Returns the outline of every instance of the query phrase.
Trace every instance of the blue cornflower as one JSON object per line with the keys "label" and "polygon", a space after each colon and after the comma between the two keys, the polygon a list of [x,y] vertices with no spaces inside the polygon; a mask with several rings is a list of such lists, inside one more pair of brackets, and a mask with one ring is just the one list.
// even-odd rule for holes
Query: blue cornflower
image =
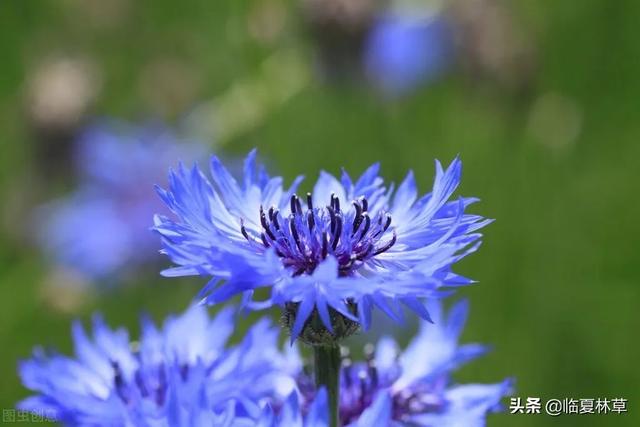
{"label": "blue cornflower", "polygon": [[35,350],[32,358],[19,363],[19,372],[25,386],[40,394],[27,398],[18,404],[19,408],[30,412],[51,414],[57,421],[70,425],[155,426],[198,425],[194,420],[213,420],[231,405],[240,416],[258,416],[264,399],[278,399],[289,394],[295,385],[283,371],[285,359],[278,350],[277,343],[278,332],[264,319],[250,329],[241,343],[234,347],[227,347],[226,343],[235,326],[232,310],[228,308],[223,310],[211,320],[202,305],[195,305],[181,316],[168,318],[160,330],[150,320],[143,320],[141,339],[130,343],[126,329],[112,330],[98,317],[94,318],[92,339],[88,337],[79,322],[73,325],[73,335],[76,353],[74,358],[47,352],[40,348]]}
{"label": "blue cornflower", "polygon": [[[340,377],[339,417],[342,425],[356,425],[363,427],[402,425],[452,427],[472,427],[485,425],[487,414],[499,410],[501,399],[510,393],[512,381],[508,380],[495,384],[477,384],[451,385],[451,373],[463,364],[485,353],[488,347],[477,344],[458,345],[458,340],[464,326],[469,306],[464,301],[455,305],[445,318],[438,303],[430,306],[435,324],[423,322],[417,335],[404,351],[400,351],[394,340],[388,337],[380,339],[376,347],[365,348],[366,362],[352,362],[348,359],[344,359]],[[300,393],[312,402],[315,391],[311,378],[301,373],[298,377]]]}
{"label": "blue cornflower", "polygon": [[124,272],[128,267],[137,266],[155,259],[158,242],[148,232],[153,214],[165,208],[149,188],[165,176],[167,168],[178,158],[194,160],[202,155],[204,149],[194,142],[182,143],[177,136],[165,127],[155,124],[137,126],[116,122],[97,122],[86,128],[76,141],[74,162],[80,184],[70,196],[50,203],[41,209],[38,216],[38,239],[46,253],[58,264],[81,275],[86,279],[107,279]]}
{"label": "blue cornflower", "polygon": [[[430,317],[420,298],[440,296],[443,287],[469,284],[473,281],[451,272],[451,265],[477,249],[481,235],[476,231],[490,222],[478,215],[465,214],[465,208],[478,199],[466,198],[448,201],[460,182],[461,162],[456,158],[445,171],[437,161],[433,191],[419,198],[413,173],[409,172],[396,191],[383,185],[383,179],[378,176],[379,164],[371,165],[355,183],[344,170],[340,181],[323,170],[312,191],[302,199],[294,193],[302,178],[298,177],[290,188],[283,190],[281,177],[270,178],[263,168],[256,165],[256,152],[252,151],[245,160],[243,185],[238,184],[216,156],[211,159],[211,171],[215,188],[196,166],[188,169],[181,165],[169,175],[169,190],[158,189],[159,194],[179,220],[157,214],[154,228],[161,236],[165,252],[177,266],[163,272],[165,276],[206,275],[212,278],[202,291],[205,303],[216,304],[242,293],[244,306],[250,309],[262,309],[276,304],[284,308],[283,322],[290,327],[292,340],[300,335],[307,342],[316,343],[347,335],[361,326],[368,330],[374,305],[396,321],[402,321],[402,303],[426,319]],[[254,301],[254,290],[261,287],[270,287],[271,293],[265,301]]]}
{"label": "blue cornflower", "polygon": [[451,60],[453,48],[449,26],[441,15],[426,10],[396,11],[390,10],[377,18],[367,37],[364,54],[364,62],[367,73],[376,85],[387,95],[400,95],[417,86],[434,78],[448,66]]}

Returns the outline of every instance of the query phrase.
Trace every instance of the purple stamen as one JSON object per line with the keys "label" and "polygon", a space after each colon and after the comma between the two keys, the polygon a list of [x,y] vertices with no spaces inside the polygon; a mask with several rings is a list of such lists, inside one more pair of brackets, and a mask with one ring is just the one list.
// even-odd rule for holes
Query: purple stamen
{"label": "purple stamen", "polygon": [[339,275],[348,276],[358,269],[369,259],[386,251],[394,245],[396,240],[395,235],[385,243],[380,244],[380,239],[391,225],[391,216],[385,212],[378,212],[374,223],[368,210],[369,206],[367,199],[362,196],[352,202],[355,212],[350,234],[344,235],[345,217],[340,209],[340,201],[336,195],[332,194],[328,206],[321,208],[314,208],[311,192],[306,194],[306,207],[304,211],[299,197],[295,194],[290,197],[291,214],[287,217],[289,232],[281,228],[278,208],[272,206],[266,211],[262,205],[259,212],[261,231],[259,240],[249,233],[243,219],[240,219],[240,231],[247,241],[258,244],[265,248],[273,248],[286,267],[291,269],[294,276],[306,273],[311,274],[319,263],[326,258],[331,250],[339,264]]}

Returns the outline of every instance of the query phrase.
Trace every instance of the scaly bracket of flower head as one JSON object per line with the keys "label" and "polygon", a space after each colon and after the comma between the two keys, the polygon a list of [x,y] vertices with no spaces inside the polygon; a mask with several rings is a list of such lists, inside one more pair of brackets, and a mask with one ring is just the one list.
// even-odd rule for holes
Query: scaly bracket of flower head
{"label": "scaly bracket of flower head", "polygon": [[[330,332],[324,324],[316,309],[306,321],[298,337],[303,343],[312,346],[334,346],[344,339],[352,335],[360,330],[360,324],[346,317],[334,309],[329,308],[329,314],[333,332]],[[280,318],[282,326],[292,335],[292,330],[294,326],[299,304],[295,303],[287,303],[283,311]],[[353,305],[348,303],[351,307],[352,312],[355,314],[356,309]]]}

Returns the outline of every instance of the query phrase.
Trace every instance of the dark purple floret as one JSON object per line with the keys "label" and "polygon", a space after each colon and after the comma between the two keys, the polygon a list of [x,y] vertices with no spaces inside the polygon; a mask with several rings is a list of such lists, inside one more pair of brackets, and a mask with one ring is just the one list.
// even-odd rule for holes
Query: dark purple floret
{"label": "dark purple floret", "polygon": [[[135,398],[134,396],[139,395],[145,398],[152,396],[155,403],[160,407],[164,405],[167,395],[168,386],[165,365],[161,364],[154,369],[150,369],[147,373],[143,373],[140,369],[136,370],[131,381],[127,381],[124,376],[122,370],[117,362],[112,362],[112,367],[114,374],[114,388],[118,396],[125,405],[131,403]],[[184,363],[180,368],[180,374],[183,381],[187,381],[189,366]]]}
{"label": "dark purple floret", "polygon": [[389,213],[380,211],[372,215],[368,210],[369,204],[365,197],[360,197],[352,202],[353,210],[342,210],[338,197],[332,194],[327,207],[314,208],[311,193],[306,194],[306,209],[298,196],[294,194],[290,200],[291,213],[287,217],[283,217],[278,209],[272,206],[266,211],[261,205],[260,210],[260,222],[262,229],[260,236],[252,236],[241,219],[240,233],[251,243],[261,245],[267,248],[273,247],[285,266],[291,270],[293,276],[304,274],[312,274],[316,267],[330,254],[338,260],[340,276],[350,276],[367,260],[389,250],[396,242],[395,230],[390,237],[383,240],[384,235],[391,225],[392,219]]}

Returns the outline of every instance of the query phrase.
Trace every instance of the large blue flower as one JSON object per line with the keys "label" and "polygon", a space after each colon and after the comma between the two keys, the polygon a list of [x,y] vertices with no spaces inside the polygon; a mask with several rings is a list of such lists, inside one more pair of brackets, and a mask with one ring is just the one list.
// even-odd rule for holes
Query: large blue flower
{"label": "large blue flower", "polygon": [[142,323],[142,335],[139,341],[130,342],[126,330],[110,330],[98,316],[94,320],[93,339],[88,338],[79,322],[73,325],[76,358],[47,353],[41,348],[36,349],[32,358],[20,363],[19,372],[26,387],[39,393],[20,402],[18,407],[27,411],[50,414],[58,421],[71,425],[145,426],[182,426],[205,425],[232,406],[235,412],[242,416],[258,416],[265,399],[280,399],[290,393],[294,386],[293,382],[284,372],[284,359],[277,349],[277,329],[272,328],[267,321],[262,321],[253,326],[238,346],[228,348],[225,343],[235,328],[231,309],[222,310],[214,319],[210,319],[202,306],[194,306],[181,316],[167,319],[162,329],[157,329],[148,319]]}
{"label": "large blue flower", "polygon": [[[281,177],[270,178],[262,167],[256,166],[254,150],[245,161],[243,184],[239,184],[215,156],[211,161],[212,185],[195,165],[191,170],[181,166],[170,173],[168,190],[158,189],[160,196],[179,219],[155,216],[155,229],[162,237],[165,252],[177,266],[163,272],[166,276],[205,275],[212,277],[202,293],[206,302],[213,304],[222,302],[235,295],[242,294],[244,306],[257,310],[277,303],[289,313],[292,341],[305,329],[310,317],[318,318],[330,333],[341,334],[333,328],[343,323],[348,330],[353,329],[349,322],[369,328],[372,309],[375,305],[395,320],[402,320],[401,302],[427,320],[429,316],[420,299],[439,295],[443,287],[468,284],[473,281],[453,273],[450,265],[477,249],[481,235],[476,231],[490,222],[480,216],[465,214],[465,208],[478,199],[466,198],[448,201],[460,182],[461,162],[456,158],[445,171],[437,161],[433,191],[419,198],[413,174],[409,173],[396,191],[383,185],[383,179],[378,176],[379,164],[372,165],[355,181],[344,171],[340,181],[327,172],[322,172],[311,193],[301,199],[294,193],[302,177],[297,178],[289,189],[283,189]],[[253,294],[258,287],[272,287],[267,301],[254,301]]]}
{"label": "large blue flower", "polygon": [[[477,344],[458,345],[459,336],[464,326],[469,306],[464,301],[455,305],[450,311],[448,316],[444,316],[438,303],[430,306],[435,324],[423,322],[417,335],[403,352],[392,338],[386,337],[381,339],[376,346],[366,349],[366,362],[352,362],[346,358],[341,371],[339,412],[342,425],[354,425],[365,427],[402,425],[452,427],[470,427],[483,426],[488,414],[500,409],[500,400],[510,393],[512,381],[508,380],[495,384],[476,384],[452,385],[451,374],[459,366],[485,353],[488,348]],[[299,389],[308,402],[312,402],[315,393],[311,378],[301,373],[298,377]]]}

